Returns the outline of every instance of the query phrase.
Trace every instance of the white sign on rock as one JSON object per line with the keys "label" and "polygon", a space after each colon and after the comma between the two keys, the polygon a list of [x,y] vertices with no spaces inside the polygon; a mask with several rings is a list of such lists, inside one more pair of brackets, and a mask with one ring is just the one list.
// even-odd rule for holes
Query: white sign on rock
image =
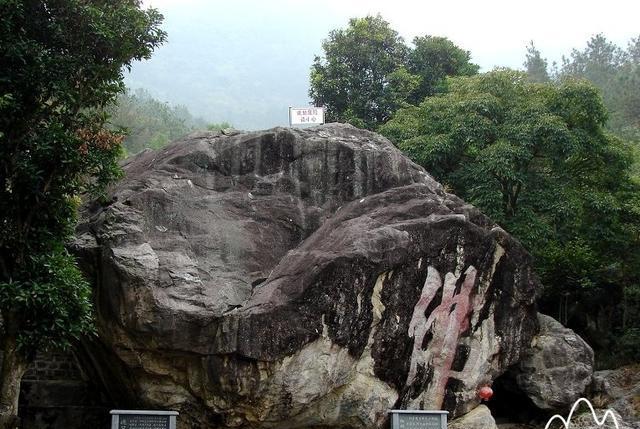
{"label": "white sign on rock", "polygon": [[324,108],[320,107],[309,107],[299,108],[289,107],[289,125],[307,125],[324,124]]}

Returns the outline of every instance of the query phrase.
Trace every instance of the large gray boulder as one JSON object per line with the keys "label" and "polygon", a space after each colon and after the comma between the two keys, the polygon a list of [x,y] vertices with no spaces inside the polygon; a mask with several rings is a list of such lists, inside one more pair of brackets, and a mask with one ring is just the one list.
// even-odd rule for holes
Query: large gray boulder
{"label": "large gray boulder", "polygon": [[307,129],[277,129],[250,133],[205,133],[190,136],[159,151],[139,154],[125,164],[126,177],[112,190],[108,204],[93,203],[86,208],[74,247],[95,285],[100,344],[91,344],[82,360],[97,379],[101,378],[114,398],[129,398],[121,405],[168,408],[181,411],[180,427],[296,428],[309,427],[384,428],[389,408],[446,408],[454,418],[478,406],[477,387],[489,382],[518,361],[538,329],[534,300],[538,281],[532,271],[530,258],[522,246],[473,207],[443,190],[442,186],[379,135],[344,125],[333,124]]}
{"label": "large gray boulder", "polygon": [[594,353],[590,346],[572,330],[567,328],[551,317],[538,313],[540,328],[539,334],[533,339],[531,347],[525,354],[515,371],[515,379],[519,389],[529,397],[538,408],[545,410],[563,409],[572,406],[574,402],[582,396],[591,382],[594,368]]}

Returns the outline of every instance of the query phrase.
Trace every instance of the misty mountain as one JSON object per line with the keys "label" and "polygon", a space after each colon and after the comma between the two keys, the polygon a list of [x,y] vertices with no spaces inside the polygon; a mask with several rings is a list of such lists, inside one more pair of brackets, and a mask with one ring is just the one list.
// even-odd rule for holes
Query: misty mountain
{"label": "misty mountain", "polygon": [[[321,43],[331,29],[344,24],[328,14],[313,10],[313,5],[291,3],[291,8],[274,9],[268,4],[250,4],[246,2],[202,2],[196,7],[184,7],[168,4],[159,8],[165,16],[164,28],[168,33],[168,42],[154,53],[152,59],[134,65],[131,72],[126,75],[126,84],[130,89],[145,88],[154,97],[175,105],[185,105],[193,114],[211,122],[227,121],[242,129],[259,129],[288,124],[288,107],[309,104],[308,87],[310,65],[314,56],[321,53]],[[292,8],[308,7],[308,14]]]}

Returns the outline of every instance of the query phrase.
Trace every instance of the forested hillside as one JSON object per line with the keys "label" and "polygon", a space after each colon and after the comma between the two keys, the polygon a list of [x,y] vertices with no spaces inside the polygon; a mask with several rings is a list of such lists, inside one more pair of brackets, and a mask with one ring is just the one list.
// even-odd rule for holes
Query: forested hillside
{"label": "forested hillside", "polygon": [[146,148],[158,149],[175,140],[197,130],[211,130],[231,127],[230,123],[209,124],[202,119],[193,116],[185,106],[173,106],[166,102],[162,102],[152,97],[147,90],[139,89],[133,92],[128,90],[118,96],[114,104],[107,109],[110,126],[114,129],[121,130],[125,135],[123,145],[126,156],[134,154]]}

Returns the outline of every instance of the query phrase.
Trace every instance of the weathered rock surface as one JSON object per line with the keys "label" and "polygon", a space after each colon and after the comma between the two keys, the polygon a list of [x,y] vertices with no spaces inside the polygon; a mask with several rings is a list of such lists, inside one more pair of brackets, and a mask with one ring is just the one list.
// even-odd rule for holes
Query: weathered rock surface
{"label": "weathered rock surface", "polygon": [[531,349],[527,351],[516,370],[515,379],[519,389],[529,397],[538,408],[545,410],[553,410],[569,407],[584,394],[592,379],[594,363],[594,354],[590,346],[576,334],[551,317],[538,313],[540,332],[533,340]]}
{"label": "weathered rock surface", "polygon": [[624,420],[618,412],[614,410],[602,409],[594,409],[595,416],[589,411],[573,416],[570,421],[570,427],[582,429],[634,429],[634,427]]}
{"label": "weathered rock surface", "polygon": [[126,177],[114,188],[109,204],[87,207],[75,246],[84,267],[95,281],[102,352],[90,351],[85,360],[119,397],[139,398],[140,406],[176,409],[181,412],[180,427],[298,428],[305,427],[383,428],[390,408],[445,408],[453,418],[478,406],[477,387],[489,382],[517,362],[538,329],[534,296],[538,285],[529,256],[519,243],[471,206],[449,193],[378,134],[334,124],[308,129],[282,129],[232,135],[206,133],[191,136],[160,151],[140,153],[125,165]]}
{"label": "weathered rock surface", "polygon": [[497,429],[538,429],[540,425],[534,425],[522,423],[498,423],[497,425]]}
{"label": "weathered rock surface", "polygon": [[448,426],[449,429],[497,429],[496,423],[488,407],[484,405],[480,405],[468,413],[450,422]]}
{"label": "weathered rock surface", "polygon": [[612,370],[599,371],[594,373],[591,389],[592,402],[602,408],[608,408],[616,410],[628,424],[637,429],[640,429],[640,364],[636,364]]}

